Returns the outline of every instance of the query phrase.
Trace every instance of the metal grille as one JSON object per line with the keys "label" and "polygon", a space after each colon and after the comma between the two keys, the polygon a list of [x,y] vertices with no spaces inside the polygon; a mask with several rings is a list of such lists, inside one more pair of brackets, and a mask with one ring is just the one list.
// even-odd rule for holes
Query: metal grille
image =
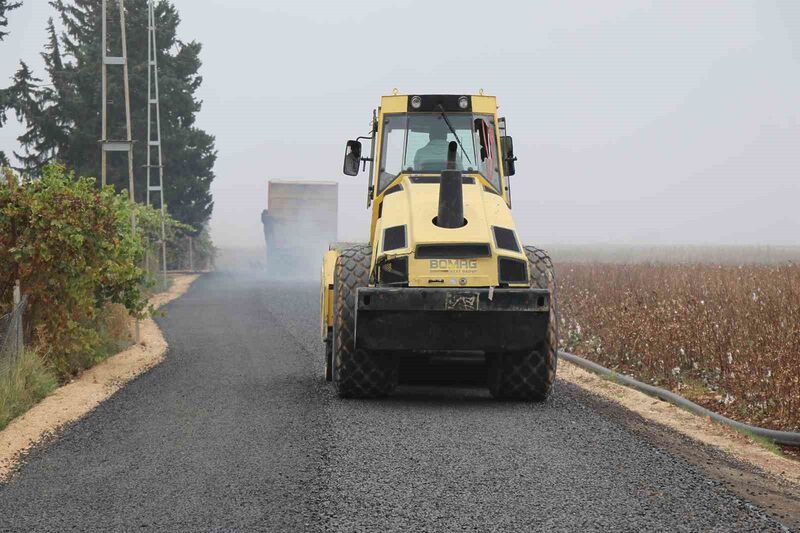
{"label": "metal grille", "polygon": [[0,318],[0,365],[9,365],[15,362],[17,358],[22,351],[24,346],[24,338],[23,316],[27,306],[27,296],[23,296],[19,304],[18,304],[7,314]]}

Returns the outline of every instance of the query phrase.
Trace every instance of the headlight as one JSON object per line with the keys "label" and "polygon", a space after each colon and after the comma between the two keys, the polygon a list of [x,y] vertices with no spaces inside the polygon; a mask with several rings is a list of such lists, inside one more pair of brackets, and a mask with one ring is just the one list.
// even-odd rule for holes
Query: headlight
{"label": "headlight", "polygon": [[419,96],[413,96],[411,99],[411,104],[412,108],[417,109],[421,108],[422,102],[422,98]]}
{"label": "headlight", "polygon": [[469,105],[469,99],[465,96],[463,96],[459,98],[458,103],[459,107],[463,110],[467,109]]}

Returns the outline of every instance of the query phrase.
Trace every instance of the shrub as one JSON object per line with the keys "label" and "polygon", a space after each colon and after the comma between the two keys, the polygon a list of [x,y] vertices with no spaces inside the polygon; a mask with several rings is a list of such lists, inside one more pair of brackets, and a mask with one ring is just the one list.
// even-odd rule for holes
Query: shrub
{"label": "shrub", "polygon": [[21,280],[23,291],[29,296],[28,322],[35,343],[47,349],[43,352],[48,362],[62,379],[75,374],[86,367],[102,340],[97,328],[98,310],[109,304],[120,304],[133,316],[142,316],[147,306],[143,289],[147,276],[140,266],[144,250],[140,238],[131,232],[131,207],[125,194],[117,194],[109,187],[99,189],[92,178],[77,178],[59,165],[49,165],[39,180],[25,180],[20,184],[8,173],[6,183],[0,183],[0,303],[11,302],[10,290],[15,279]]}
{"label": "shrub", "polygon": [[[170,270],[187,270],[190,264],[189,253],[189,236],[194,235],[192,242],[192,255],[195,269],[208,269],[213,266],[216,250],[213,245],[207,228],[202,228],[199,232],[189,225],[180,222],[167,215],[164,219],[164,226],[167,248],[167,265]],[[162,216],[161,211],[147,206],[137,205],[137,225],[147,252],[146,268],[152,280],[155,292],[168,289],[163,286],[162,268],[161,230]]]}

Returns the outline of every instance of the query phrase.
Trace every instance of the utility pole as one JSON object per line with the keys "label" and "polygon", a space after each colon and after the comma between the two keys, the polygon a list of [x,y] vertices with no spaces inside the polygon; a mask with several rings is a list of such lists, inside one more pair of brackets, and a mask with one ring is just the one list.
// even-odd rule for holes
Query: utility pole
{"label": "utility pole", "polygon": [[[166,215],[163,186],[164,182],[163,156],[161,140],[160,104],[156,32],[156,22],[154,6],[154,0],[148,0],[148,89],[147,134],[147,160],[146,164],[147,182],[147,206],[151,205],[151,193],[158,193],[161,213],[161,246],[163,282],[166,290],[167,284],[167,265],[165,219]],[[156,164],[153,164],[153,152],[154,148],[156,152]],[[157,169],[155,175],[157,182],[153,183],[153,169]],[[155,131],[153,131],[153,118],[155,118]]]}
{"label": "utility pole", "polygon": [[[126,27],[124,0],[116,0],[118,6],[121,49],[121,56],[110,55],[111,46],[109,42],[108,27],[108,6],[109,0],[102,0],[102,75],[102,137],[101,142],[101,183],[104,188],[107,184],[108,170],[108,154],[114,152],[127,154],[129,184],[128,189],[131,206],[131,224],[132,232],[136,233],[136,217],[134,208],[135,202],[132,129]],[[110,66],[122,66],[125,108],[126,136],[124,140],[109,140],[108,121],[108,71]],[[139,322],[137,318],[135,328],[135,341],[139,343]]]}
{"label": "utility pole", "polygon": [[[108,0],[102,0],[102,39],[103,43],[102,58],[102,127],[101,182],[104,187],[107,183],[108,169],[108,153],[113,152],[128,153],[129,197],[132,205],[135,201],[134,192],[133,145],[131,119],[129,77],[124,0],[117,0],[119,15],[121,46],[121,56],[109,55],[110,47],[108,29]],[[109,66],[123,66],[123,81],[126,119],[126,138],[122,140],[112,140],[108,138],[108,102],[108,76]],[[135,231],[135,216],[132,221]]]}

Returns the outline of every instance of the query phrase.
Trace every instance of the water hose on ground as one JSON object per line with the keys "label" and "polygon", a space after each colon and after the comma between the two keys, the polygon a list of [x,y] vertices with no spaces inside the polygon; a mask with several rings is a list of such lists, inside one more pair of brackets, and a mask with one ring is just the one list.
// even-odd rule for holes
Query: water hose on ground
{"label": "water hose on ground", "polygon": [[709,418],[719,423],[730,427],[741,432],[770,440],[778,444],[800,447],[800,433],[774,430],[753,426],[736,421],[709,410],[682,397],[670,391],[638,381],[630,377],[615,372],[595,363],[576,355],[563,352],[559,352],[559,357],[584,369],[628,386],[646,394],[656,397],[698,415]]}

